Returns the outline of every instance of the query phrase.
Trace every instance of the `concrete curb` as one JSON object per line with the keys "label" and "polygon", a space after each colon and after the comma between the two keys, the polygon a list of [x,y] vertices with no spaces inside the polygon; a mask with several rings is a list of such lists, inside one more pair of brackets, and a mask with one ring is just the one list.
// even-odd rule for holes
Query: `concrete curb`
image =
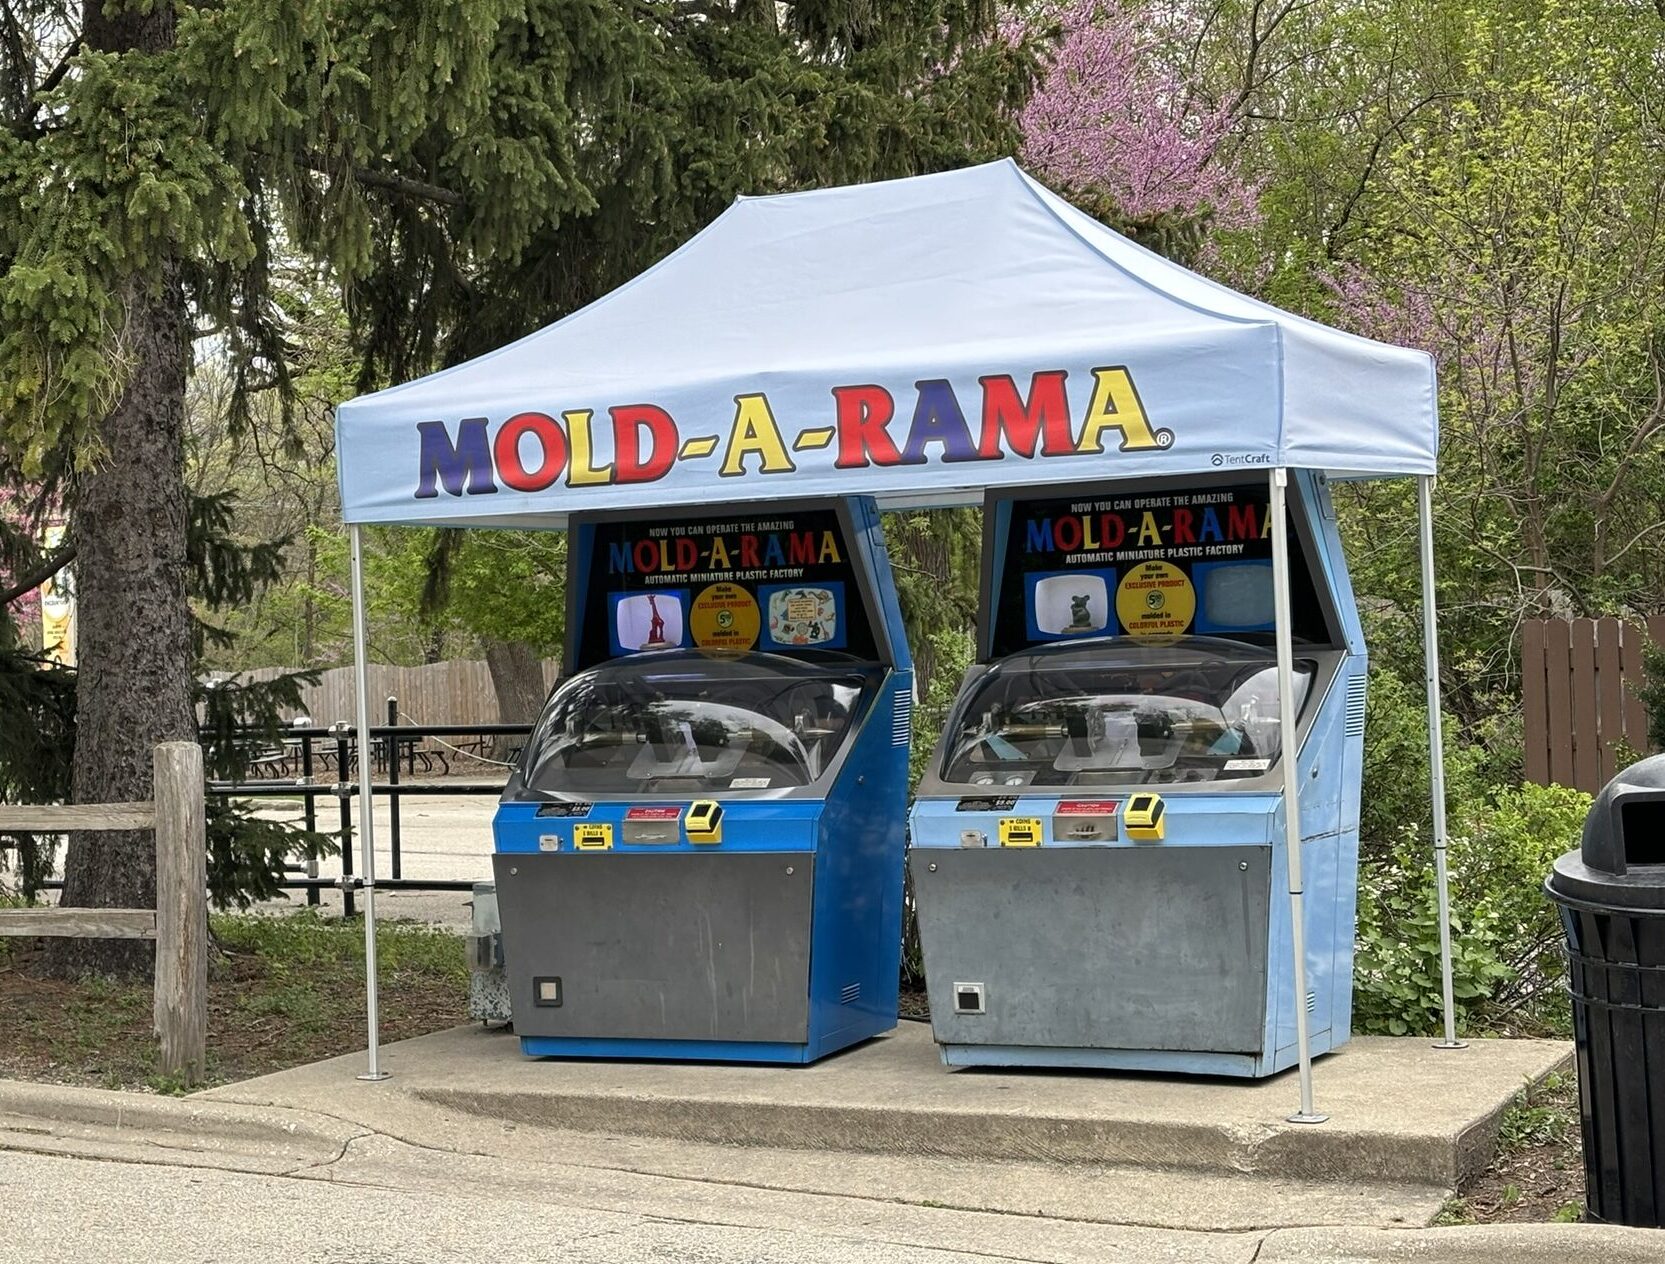
{"label": "concrete curb", "polygon": [[972,1160],[1154,1166],[1220,1173],[1264,1174],[1313,1181],[1375,1181],[1454,1188],[1488,1161],[1504,1105],[1470,1126],[1457,1140],[1426,1135],[1372,1134],[1363,1145],[1358,1130],[1327,1135],[1310,1129],[1164,1120],[1100,1120],[1045,1113],[1021,1114],[919,1108],[902,1102],[882,1107],[815,1105],[565,1092],[558,1094],[418,1085],[404,1089],[415,1100],[481,1117],[589,1133],[620,1132],[671,1140],[788,1150],[804,1149]]}
{"label": "concrete curb", "polygon": [[351,1139],[369,1134],[368,1128],[294,1109],[261,1107],[51,1084],[0,1080],[0,1149],[18,1143],[35,1150],[52,1138],[83,1141],[95,1136],[153,1140],[160,1134],[183,1149],[222,1154],[253,1153],[272,1158],[292,1158],[298,1163],[319,1161],[339,1154]]}
{"label": "concrete curb", "polygon": [[1279,1229],[1265,1235],[1254,1264],[1397,1264],[1402,1260],[1420,1264],[1566,1264],[1600,1260],[1604,1264],[1656,1264],[1665,1257],[1665,1231],[1589,1224],[1521,1223],[1408,1230],[1355,1228]]}

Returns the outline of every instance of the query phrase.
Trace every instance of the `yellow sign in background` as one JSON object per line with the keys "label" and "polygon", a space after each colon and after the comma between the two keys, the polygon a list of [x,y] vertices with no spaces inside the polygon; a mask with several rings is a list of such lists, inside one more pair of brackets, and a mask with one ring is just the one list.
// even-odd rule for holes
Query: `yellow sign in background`
{"label": "yellow sign in background", "polygon": [[1190,628],[1196,612],[1196,595],[1191,580],[1179,567],[1164,561],[1150,561],[1136,565],[1123,576],[1117,588],[1116,609],[1119,621],[1127,634],[1136,637],[1176,636],[1184,633]]}
{"label": "yellow sign in background", "polygon": [[694,643],[699,648],[740,651],[749,650],[757,643],[761,626],[760,611],[755,598],[739,585],[721,581],[704,588],[693,601],[688,621]]}

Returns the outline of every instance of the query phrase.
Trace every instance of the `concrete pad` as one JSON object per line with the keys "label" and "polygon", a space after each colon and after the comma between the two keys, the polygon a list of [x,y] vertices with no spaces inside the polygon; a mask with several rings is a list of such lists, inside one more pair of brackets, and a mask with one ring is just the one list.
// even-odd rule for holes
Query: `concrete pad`
{"label": "concrete pad", "polygon": [[925,1025],[907,1023],[897,1033],[806,1068],[528,1060],[512,1036],[469,1026],[384,1047],[381,1063],[394,1078],[367,1088],[353,1079],[363,1059],[342,1058],[212,1091],[210,1099],[293,1107],[331,1100],[333,1110],[379,1093],[484,1117],[569,1131],[783,1150],[832,1151],[978,1161],[1085,1164],[1271,1176],[1284,1180],[1452,1188],[1489,1159],[1500,1113],[1518,1091],[1566,1063],[1571,1047],[1561,1042],[1479,1040],[1463,1051],[1437,1051],[1425,1040],[1360,1038],[1315,1065],[1316,1100],[1331,1122],[1317,1126],[1286,1123],[1298,1102],[1294,1073],[1258,1082],[1102,1073],[945,1071]]}

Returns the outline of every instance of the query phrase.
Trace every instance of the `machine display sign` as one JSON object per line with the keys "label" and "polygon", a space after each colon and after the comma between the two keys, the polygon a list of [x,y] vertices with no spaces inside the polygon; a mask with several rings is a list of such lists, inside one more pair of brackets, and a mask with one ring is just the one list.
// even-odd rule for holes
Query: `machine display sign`
{"label": "machine display sign", "polygon": [[846,650],[862,658],[876,655],[869,614],[861,608],[852,545],[836,511],[828,507],[782,512],[766,518],[705,517],[683,521],[598,521],[581,537],[588,552],[587,582],[606,599],[585,602],[582,667],[609,657],[654,650],[701,649],[723,652],[791,653],[802,650]]}
{"label": "machine display sign", "polygon": [[[1273,594],[1268,486],[1255,482],[1191,488],[1131,489],[1095,497],[1009,500],[994,506],[996,540],[987,609],[993,610],[992,658],[1045,642],[1103,636],[1161,639],[1189,635],[1233,635],[1273,631]],[[1323,639],[1323,618],[1311,596],[1314,588],[1295,535],[1291,535],[1293,591],[1297,638]]]}
{"label": "machine display sign", "polygon": [[541,818],[552,817],[585,817],[589,815],[593,805],[587,801],[568,800],[541,804],[536,815]]}
{"label": "machine display sign", "polygon": [[956,810],[962,812],[1002,812],[1009,811],[1016,806],[1019,796],[1011,795],[985,796],[963,797],[958,800]]}

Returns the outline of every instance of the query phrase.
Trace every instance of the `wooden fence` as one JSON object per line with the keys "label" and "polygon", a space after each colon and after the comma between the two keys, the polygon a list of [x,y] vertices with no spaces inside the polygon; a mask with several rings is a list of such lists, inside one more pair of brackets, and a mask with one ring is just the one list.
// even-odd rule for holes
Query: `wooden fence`
{"label": "wooden fence", "polygon": [[0,831],[55,832],[154,829],[157,864],[157,903],[155,909],[78,908],[0,908],[0,936],[154,939],[154,1024],[160,1043],[159,1068],[164,1075],[180,1075],[188,1082],[203,1078],[207,1014],[207,891],[203,753],[196,742],[166,742],[154,748],[154,802],[55,806],[0,805]]}
{"label": "wooden fence", "polygon": [[[482,660],[452,660],[412,667],[372,664],[368,672],[373,724],[383,722],[383,701],[389,696],[397,697],[401,714],[411,723],[425,725],[499,723],[497,699],[487,664]],[[318,726],[357,721],[352,667],[324,670],[317,685],[302,688],[304,710]],[[244,681],[264,681],[297,669],[275,667],[254,669],[238,674]],[[552,658],[543,662],[546,689],[558,676],[559,660]],[[215,672],[215,678],[225,679],[231,673]]]}
{"label": "wooden fence", "polygon": [[1650,638],[1665,644],[1665,616],[1655,616],[1642,624],[1615,619],[1529,620],[1522,629],[1523,739],[1526,780],[1541,784],[1556,783],[1596,793],[1618,770],[1621,745],[1637,753],[1649,753],[1647,714],[1634,690],[1643,681],[1642,654]]}

